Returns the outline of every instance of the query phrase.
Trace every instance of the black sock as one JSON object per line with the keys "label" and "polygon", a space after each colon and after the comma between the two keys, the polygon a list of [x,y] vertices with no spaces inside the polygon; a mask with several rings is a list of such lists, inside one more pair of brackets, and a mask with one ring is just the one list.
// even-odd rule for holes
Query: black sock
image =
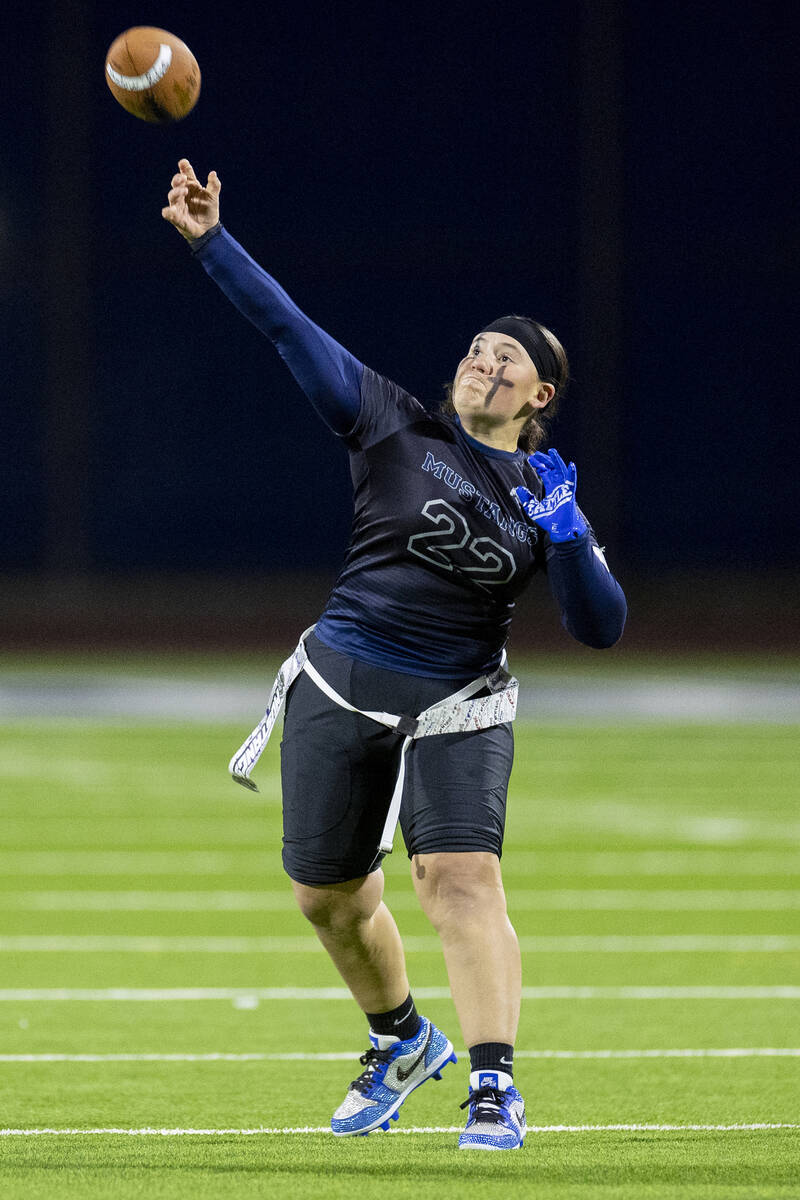
{"label": "black sock", "polygon": [[503,1072],[513,1078],[513,1046],[501,1043],[480,1043],[469,1048],[471,1071],[490,1071]]}
{"label": "black sock", "polygon": [[396,1008],[388,1012],[380,1013],[365,1013],[372,1031],[379,1035],[393,1035],[404,1041],[413,1037],[419,1031],[420,1019],[410,993],[404,1002]]}

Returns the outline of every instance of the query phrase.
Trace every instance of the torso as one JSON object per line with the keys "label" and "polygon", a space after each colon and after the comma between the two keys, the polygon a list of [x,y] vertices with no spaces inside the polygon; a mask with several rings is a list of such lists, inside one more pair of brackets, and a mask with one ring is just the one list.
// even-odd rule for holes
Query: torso
{"label": "torso", "polygon": [[525,520],[512,489],[520,483],[540,495],[542,485],[521,451],[511,453],[484,446],[468,436],[453,417],[429,413],[419,402],[390,381],[365,368],[359,419],[347,439],[355,492],[353,530],[345,562],[316,631],[321,640],[351,656],[398,671],[455,679],[472,677],[497,666],[507,637],[515,600],[544,561],[543,534]]}

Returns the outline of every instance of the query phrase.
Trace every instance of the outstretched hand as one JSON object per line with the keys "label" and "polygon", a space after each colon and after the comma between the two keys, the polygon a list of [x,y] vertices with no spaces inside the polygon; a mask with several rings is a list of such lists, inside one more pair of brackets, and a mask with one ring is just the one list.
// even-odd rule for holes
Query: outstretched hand
{"label": "outstretched hand", "polygon": [[516,487],[514,492],[528,518],[547,532],[552,542],[563,542],[580,537],[587,530],[587,525],[575,501],[577,470],[574,463],[565,464],[556,450],[552,449],[546,453],[536,452],[528,458],[528,462],[538,473],[544,486],[544,496],[540,501],[525,487]]}
{"label": "outstretched hand", "polygon": [[168,205],[161,210],[162,217],[174,226],[189,242],[197,239],[219,222],[219,198],[221,183],[215,171],[210,171],[205,188],[198,180],[190,162],[184,158],[179,161],[177,174],[173,176],[168,197]]}

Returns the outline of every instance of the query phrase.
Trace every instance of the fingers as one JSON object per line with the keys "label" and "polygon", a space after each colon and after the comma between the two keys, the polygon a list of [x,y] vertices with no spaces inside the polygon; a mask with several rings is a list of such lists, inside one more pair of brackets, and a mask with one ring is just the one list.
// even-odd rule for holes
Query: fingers
{"label": "fingers", "polygon": [[528,463],[541,474],[545,472],[550,472],[556,475],[560,480],[575,484],[577,475],[575,464],[571,461],[568,467],[556,449],[552,448],[546,453],[538,451],[528,457]]}
{"label": "fingers", "polygon": [[196,181],[196,176],[193,167],[187,158],[181,158],[178,163],[179,169],[187,178],[193,181]]}
{"label": "fingers", "polygon": [[185,211],[171,204],[162,208],[161,212],[162,218],[177,228],[182,232],[186,219],[186,215]]}
{"label": "fingers", "polygon": [[547,470],[552,469],[553,465],[548,454],[538,451],[528,457],[528,462],[535,470],[543,469]]}
{"label": "fingers", "polygon": [[562,481],[566,482],[574,488],[577,480],[577,469],[574,462],[570,462],[567,466],[557,451],[553,449],[550,453],[556,464],[558,471],[560,472]]}
{"label": "fingers", "polygon": [[186,176],[177,173],[172,179],[171,186],[167,196],[168,203],[161,211],[162,217],[174,224],[179,224],[186,212],[189,186]]}
{"label": "fingers", "polygon": [[[181,199],[185,199],[188,195],[188,185],[185,181],[177,183],[173,181],[173,184],[168,194],[167,200],[172,204]],[[174,178],[180,180],[183,178],[179,176]]]}
{"label": "fingers", "polygon": [[[171,190],[169,194],[169,198],[180,195],[189,195],[190,186],[195,193],[199,189],[204,190],[192,171],[190,175],[181,169],[171,179]],[[221,188],[221,182],[216,172],[212,170],[209,174],[206,190],[215,198],[219,195]],[[181,160],[180,166],[187,164],[187,160]]]}
{"label": "fingers", "polygon": [[540,507],[539,503],[535,496],[525,487],[520,486],[512,489],[512,495],[515,495],[526,514],[533,519],[538,512]]}

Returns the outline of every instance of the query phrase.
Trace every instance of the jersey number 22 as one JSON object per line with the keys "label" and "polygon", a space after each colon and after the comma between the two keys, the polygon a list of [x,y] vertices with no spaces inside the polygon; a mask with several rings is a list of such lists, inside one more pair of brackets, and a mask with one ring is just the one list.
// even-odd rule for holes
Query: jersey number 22
{"label": "jersey number 22", "polygon": [[[506,584],[516,572],[516,562],[511,552],[488,536],[474,537],[464,516],[444,499],[436,498],[426,502],[421,513],[436,527],[411,535],[407,545],[408,552],[447,571],[456,570],[486,585]],[[451,553],[465,548],[475,562],[456,566],[452,560]]]}

